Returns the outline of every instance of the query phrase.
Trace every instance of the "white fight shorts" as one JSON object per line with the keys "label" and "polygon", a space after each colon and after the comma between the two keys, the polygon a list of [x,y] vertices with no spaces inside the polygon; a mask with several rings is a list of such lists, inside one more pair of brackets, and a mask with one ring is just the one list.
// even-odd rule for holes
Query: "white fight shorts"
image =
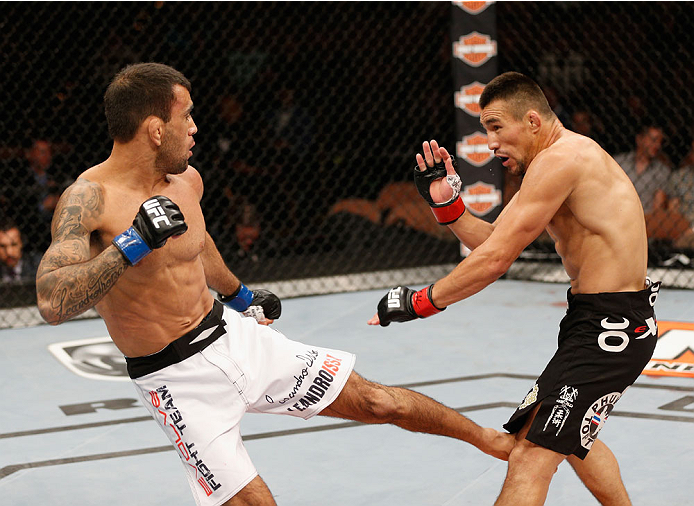
{"label": "white fight shorts", "polygon": [[143,403],[166,434],[177,451],[186,471],[197,506],[217,506],[236,494],[258,474],[243,445],[239,429],[240,420],[246,412],[285,414],[309,419],[334,401],[344,386],[354,366],[355,356],[350,353],[307,345],[287,339],[282,333],[246,318],[215,300],[214,308],[197,327],[153,355],[126,359],[129,374]]}

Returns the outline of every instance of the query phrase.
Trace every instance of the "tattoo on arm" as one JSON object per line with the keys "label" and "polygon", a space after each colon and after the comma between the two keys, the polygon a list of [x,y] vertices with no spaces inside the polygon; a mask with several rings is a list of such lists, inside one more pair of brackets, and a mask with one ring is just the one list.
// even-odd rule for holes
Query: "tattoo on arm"
{"label": "tattoo on arm", "polygon": [[100,186],[85,180],[78,180],[62,196],[55,211],[52,226],[52,242],[42,260],[37,273],[37,294],[39,310],[44,319],[51,323],[60,323],[87,310],[97,304],[112,287],[123,273],[127,265],[124,258],[116,248],[111,246],[94,258],[90,260],[90,233],[96,229],[98,220],[104,209],[103,194]]}
{"label": "tattoo on arm", "polygon": [[112,245],[95,259],[79,264],[66,266],[44,274],[37,283],[38,299],[45,301],[42,314],[47,321],[60,323],[87,310],[97,304],[113,286],[125,270],[126,264],[122,254]]}

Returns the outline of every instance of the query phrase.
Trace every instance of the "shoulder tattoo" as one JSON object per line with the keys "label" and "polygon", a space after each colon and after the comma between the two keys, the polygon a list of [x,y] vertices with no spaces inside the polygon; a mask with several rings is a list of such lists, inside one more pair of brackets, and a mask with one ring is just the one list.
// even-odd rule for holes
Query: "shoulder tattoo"
{"label": "shoulder tattoo", "polygon": [[70,239],[88,234],[92,231],[89,225],[95,222],[104,211],[104,198],[103,191],[100,185],[83,179],[79,179],[68,188],[61,197],[55,210],[51,228],[54,240]]}

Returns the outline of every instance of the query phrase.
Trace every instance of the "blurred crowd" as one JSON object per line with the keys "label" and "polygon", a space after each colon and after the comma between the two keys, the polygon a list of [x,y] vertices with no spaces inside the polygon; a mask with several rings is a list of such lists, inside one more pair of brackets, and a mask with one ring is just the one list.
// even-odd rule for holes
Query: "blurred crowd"
{"label": "blurred crowd", "polygon": [[[16,35],[0,36],[6,71],[0,123],[7,134],[0,143],[0,279],[4,282],[33,279],[38,259],[50,242],[50,221],[59,196],[81,171],[109,156],[110,147],[100,101],[109,80],[124,65],[137,61],[161,61],[180,69],[193,82],[194,116],[199,129],[191,163],[199,169],[206,185],[202,204],[207,225],[230,266],[256,265],[263,276],[267,259],[291,258],[291,268],[308,264],[313,275],[331,260],[341,269],[348,259],[353,268],[378,269],[373,256],[393,248],[412,248],[396,259],[383,253],[383,268],[402,258],[414,263],[433,256],[457,252],[452,234],[438,225],[411,182],[411,172],[421,141],[434,138],[450,149],[455,143],[455,111],[453,107],[449,30],[451,5],[436,2],[378,3],[367,13],[349,3],[315,3],[298,8],[290,3],[215,3],[202,5],[157,2],[61,4],[42,11],[46,16],[31,16],[18,4],[8,5],[7,17],[17,23]],[[674,15],[687,9],[677,3],[649,3],[650,15],[615,4],[506,2],[498,4],[499,72],[518,69],[540,81],[557,116],[569,128],[596,140],[614,157],[634,183],[643,204],[654,265],[694,258],[694,135],[690,102],[692,70],[687,55],[660,50],[663,44],[687,52],[688,27]],[[657,66],[633,65],[609,52],[625,52],[625,45],[636,45],[646,61],[659,61]],[[504,202],[518,189],[519,180],[506,177]],[[545,30],[528,39],[523,30],[540,19]],[[578,19],[586,31],[565,30],[571,19]],[[644,40],[629,38],[637,22]],[[668,25],[661,31],[654,19]],[[71,58],[55,58],[57,51]],[[385,246],[376,248],[376,236]],[[318,262],[304,260],[314,254]]]}
{"label": "blurred crowd", "polygon": [[[208,183],[205,199],[217,212],[207,216],[209,230],[215,236],[232,235],[219,245],[228,263],[250,262],[260,263],[287,248],[280,238],[302,227],[302,212],[323,196],[314,194],[315,189],[296,187],[301,171],[309,165],[302,159],[312,152],[315,135],[311,114],[295,103],[293,89],[282,88],[276,106],[262,121],[246,117],[243,104],[234,93],[219,97],[218,115],[211,128],[216,137],[207,167],[200,167]],[[36,138],[22,150],[4,159],[5,175],[0,191],[0,281],[5,282],[33,280],[41,253],[49,245],[51,217],[61,193],[73,180],[61,154],[70,147],[60,146],[45,138]],[[665,251],[653,260],[662,265],[673,259],[691,258],[694,250],[694,135],[689,150],[681,160],[674,162],[662,150],[667,141],[662,126],[647,121],[635,130],[632,149],[612,155],[632,181],[642,202],[649,240],[654,252]],[[324,228],[343,228],[346,214],[377,226],[409,228],[442,240],[452,240],[444,227],[440,227],[410,181],[385,183],[374,198],[350,197],[329,201]],[[556,109],[567,127],[601,142],[604,129],[588,110],[578,110],[569,115],[564,109]],[[508,201],[520,184],[517,178],[507,175],[504,202]],[[290,196],[279,214],[276,209],[282,193]],[[256,152],[269,150],[276,156],[258,158]],[[403,167],[402,172],[409,172],[410,167]]]}

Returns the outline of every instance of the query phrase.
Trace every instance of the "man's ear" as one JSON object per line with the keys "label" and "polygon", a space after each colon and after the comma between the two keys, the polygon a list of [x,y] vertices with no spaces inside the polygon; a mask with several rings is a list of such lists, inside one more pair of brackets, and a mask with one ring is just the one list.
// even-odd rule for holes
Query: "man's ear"
{"label": "man's ear", "polygon": [[527,114],[526,119],[533,133],[537,133],[542,125],[542,119],[538,112],[534,110],[530,110]]}
{"label": "man's ear", "polygon": [[164,122],[159,118],[155,116],[149,116],[145,121],[149,138],[156,146],[161,146],[163,135]]}

